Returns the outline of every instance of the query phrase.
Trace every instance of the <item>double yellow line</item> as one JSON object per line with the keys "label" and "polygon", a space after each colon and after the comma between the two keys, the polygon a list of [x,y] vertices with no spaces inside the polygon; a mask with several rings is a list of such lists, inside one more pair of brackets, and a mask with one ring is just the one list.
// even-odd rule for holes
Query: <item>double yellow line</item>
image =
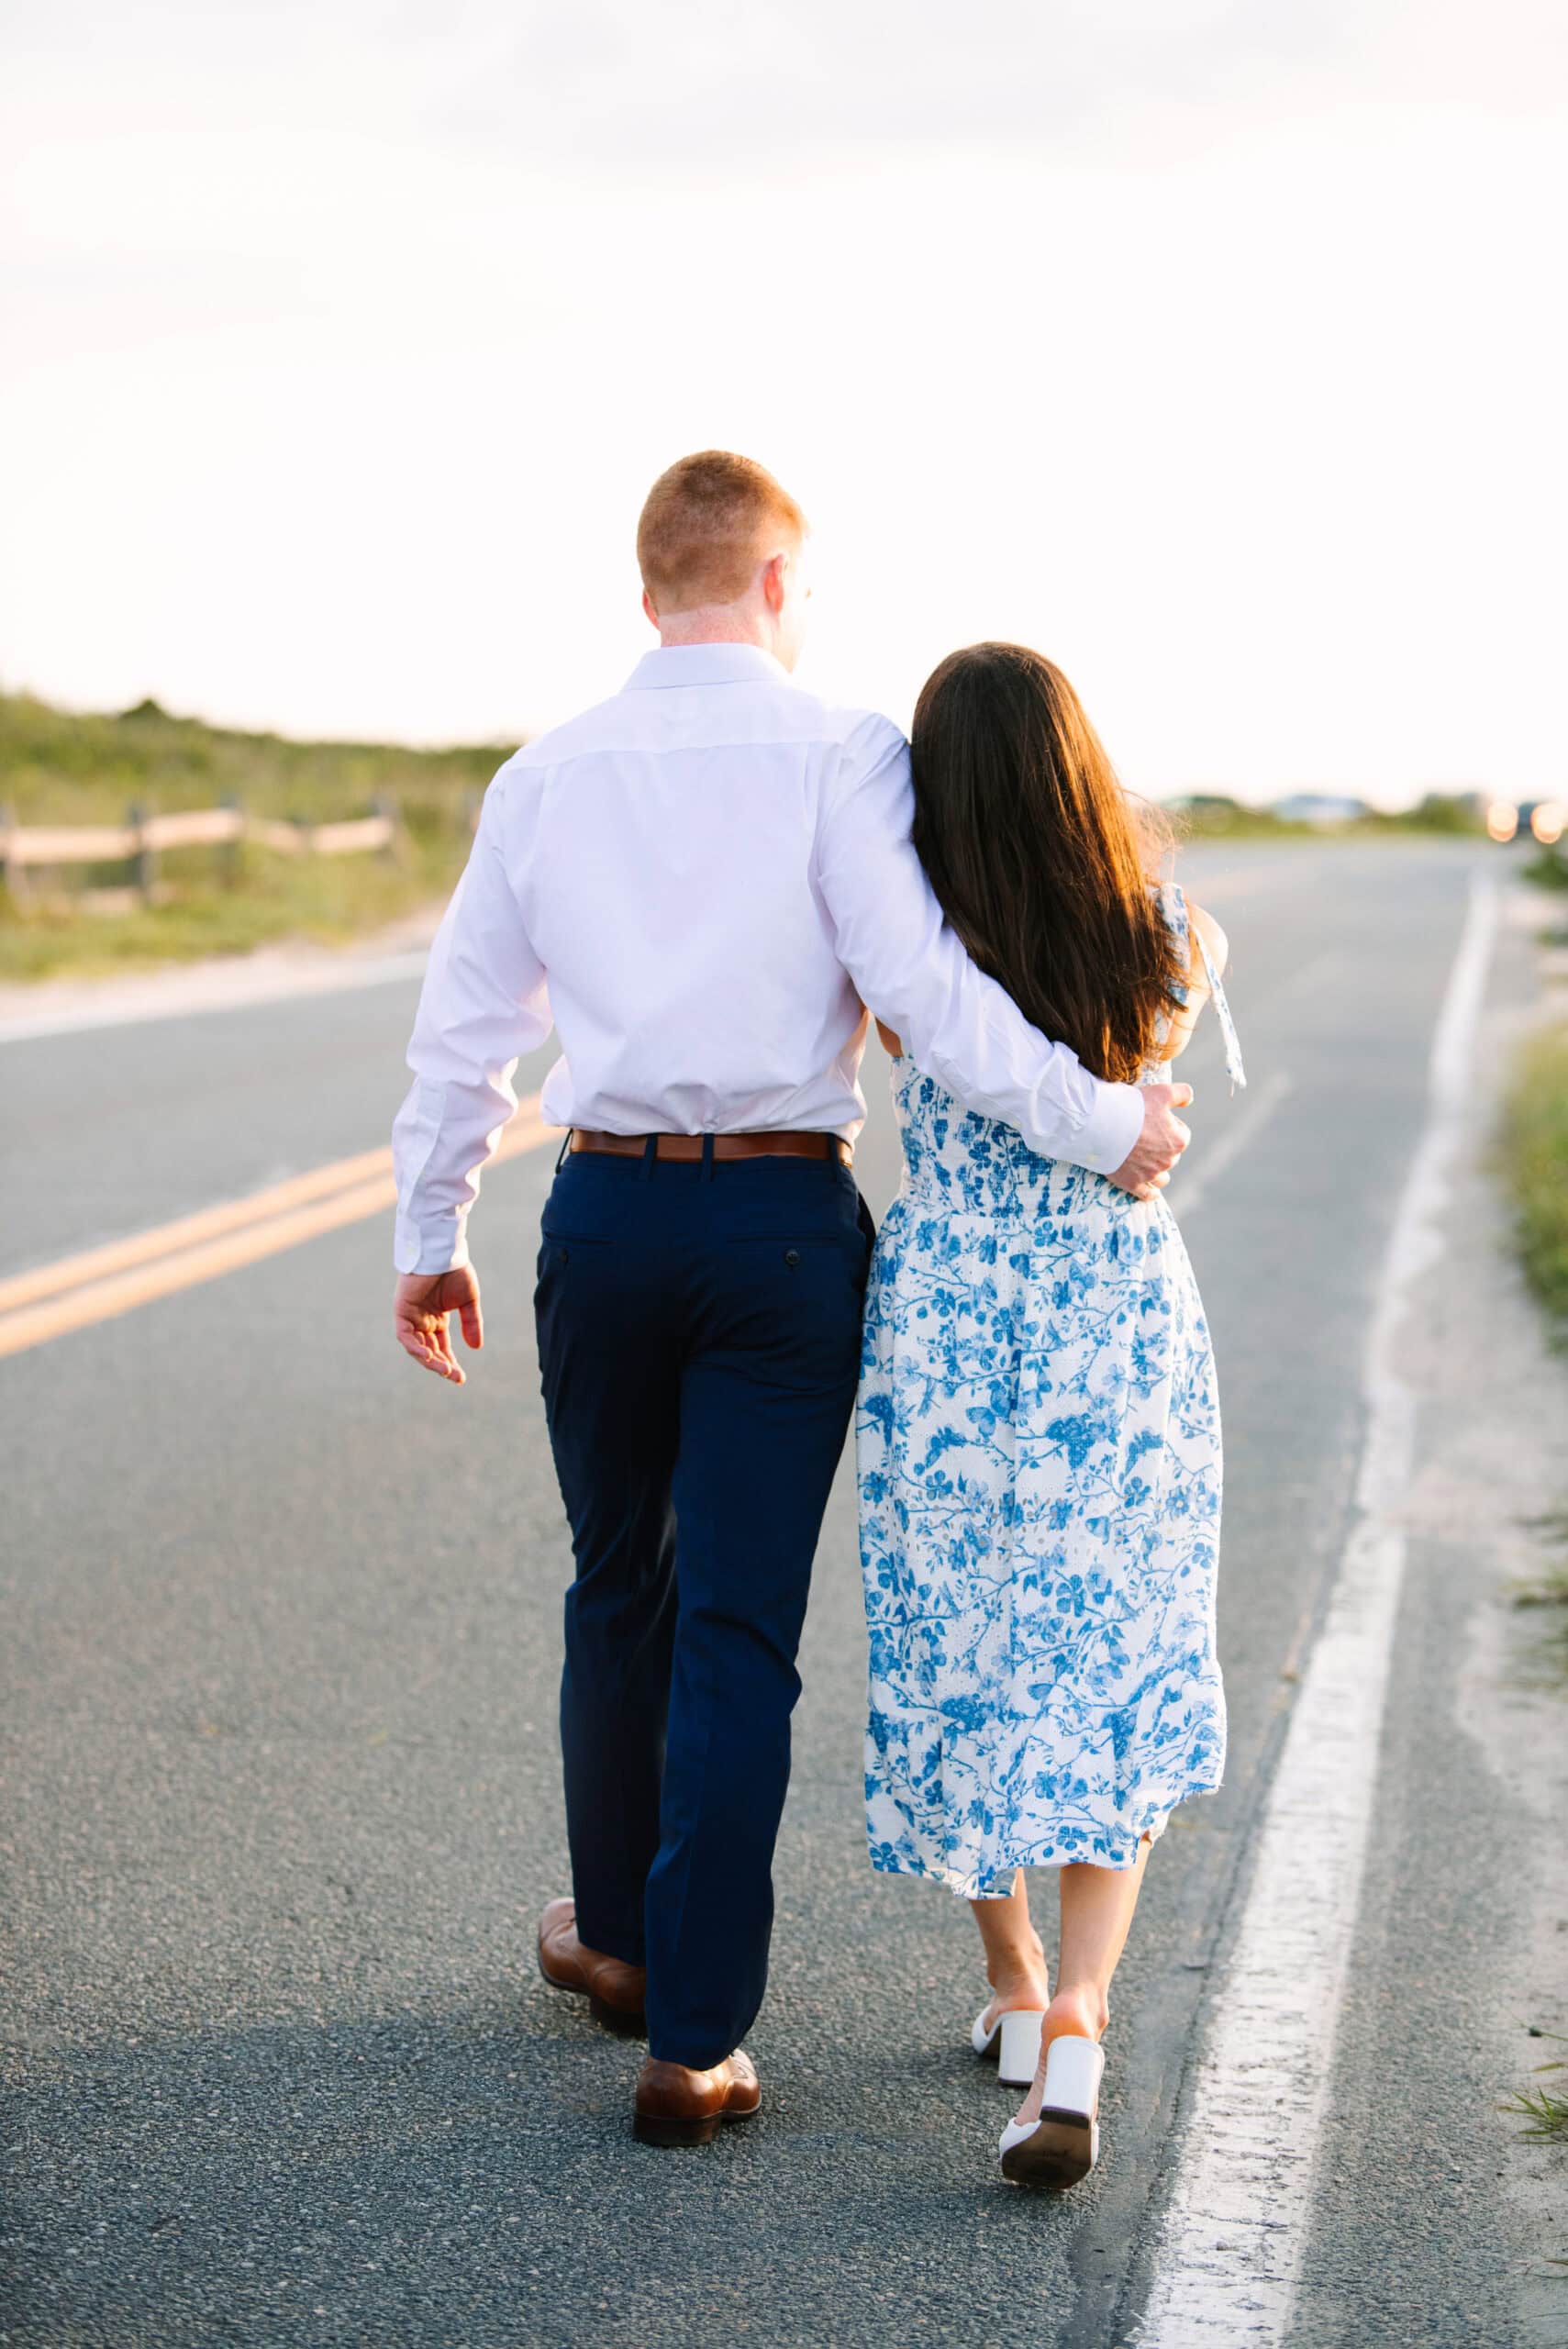
{"label": "double yellow line", "polygon": [[[70,1256],[0,1283],[0,1355],[12,1354],[270,1256],[325,1232],[383,1212],[395,1203],[391,1149],[384,1147],[291,1177],[261,1192],[212,1207],[127,1239]],[[523,1100],[503,1135],[492,1164],[560,1141],[560,1130],[542,1122],[538,1096]]]}

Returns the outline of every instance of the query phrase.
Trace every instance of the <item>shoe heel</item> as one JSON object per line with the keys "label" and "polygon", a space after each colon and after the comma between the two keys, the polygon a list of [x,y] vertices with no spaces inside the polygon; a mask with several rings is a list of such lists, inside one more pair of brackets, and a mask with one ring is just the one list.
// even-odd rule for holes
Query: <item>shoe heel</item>
{"label": "shoe heel", "polygon": [[1104,2066],[1104,2052],[1098,2043],[1076,2035],[1063,2035],[1053,2039],[1047,2052],[1043,2108],[1092,2116],[1095,2111]]}
{"label": "shoe heel", "polygon": [[1001,2019],[998,2058],[999,2079],[1006,2085],[1026,2087],[1033,2082],[1039,2061],[1043,2013],[1023,2010],[1006,2013]]}
{"label": "shoe heel", "polygon": [[1069,2189],[1093,2170],[1099,2157],[1099,2132],[1095,2115],[1104,2059],[1099,2044],[1073,2034],[1054,2038],[1047,2051],[1043,2103],[1035,2122],[1009,2121],[1000,2140],[1002,2175],[1010,2183],[1056,2192]]}
{"label": "shoe heel", "polygon": [[1002,2175],[1011,2184],[1046,2192],[1065,2192],[1089,2175],[1097,2163],[1099,2145],[1097,2123],[1077,2115],[1060,2119],[1043,2116],[1031,2131],[1009,2132],[1003,2137]]}
{"label": "shoe heel", "polygon": [[681,2118],[649,2114],[634,2111],[633,2134],[639,2142],[658,2147],[677,2147],[707,2143],[717,2135],[722,2116],[717,2113],[701,2118]]}

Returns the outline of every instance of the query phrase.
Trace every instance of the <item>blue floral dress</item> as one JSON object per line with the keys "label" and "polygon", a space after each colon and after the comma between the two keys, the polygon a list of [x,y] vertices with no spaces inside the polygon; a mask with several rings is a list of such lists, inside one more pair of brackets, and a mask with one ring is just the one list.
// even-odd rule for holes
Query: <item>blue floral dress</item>
{"label": "blue floral dress", "polygon": [[[1123,1869],[1179,1802],[1220,1784],[1227,1728],[1214,1626],[1221,1500],[1220,1423],[1210,1337],[1184,1241],[1163,1198],[1140,1202],[1088,1170],[1035,1154],[1015,1130],[966,1109],[904,1056],[893,1078],[905,1155],[905,1180],[881,1230],[868,1290],[857,1427],[862,1557],[871,1646],[865,1790],[871,1857],[876,1869],[933,1877],[967,1898],[1008,1891],[1015,1868],[1083,1862]],[[1223,988],[1207,969],[1233,1083],[1246,1082]],[[1161,903],[1185,952],[1188,916],[1180,890],[1167,884]]]}

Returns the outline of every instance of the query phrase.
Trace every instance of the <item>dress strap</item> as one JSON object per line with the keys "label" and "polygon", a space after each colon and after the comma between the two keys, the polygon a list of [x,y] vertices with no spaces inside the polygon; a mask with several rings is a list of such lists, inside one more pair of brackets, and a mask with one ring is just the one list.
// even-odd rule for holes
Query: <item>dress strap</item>
{"label": "dress strap", "polygon": [[[1226,1069],[1233,1086],[1246,1087],[1247,1082],[1238,1034],[1220,975],[1215,966],[1201,928],[1190,923],[1184,894],[1173,881],[1162,885],[1161,900],[1168,919],[1180,942],[1195,939],[1222,1037]],[[1185,999],[1186,989],[1180,990]]]}
{"label": "dress strap", "polygon": [[[1184,893],[1173,880],[1160,883],[1156,895],[1161,912],[1181,952],[1183,970],[1190,968],[1191,951],[1189,917]],[[1173,991],[1184,1004],[1189,999],[1190,988],[1184,980],[1174,983]]]}

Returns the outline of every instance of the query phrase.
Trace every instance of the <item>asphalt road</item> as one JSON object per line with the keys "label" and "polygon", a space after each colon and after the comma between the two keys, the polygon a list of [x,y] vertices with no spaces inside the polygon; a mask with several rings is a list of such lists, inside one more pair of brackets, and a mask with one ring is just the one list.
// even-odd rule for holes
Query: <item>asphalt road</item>
{"label": "asphalt road", "polygon": [[[1412,842],[1204,851],[1187,877],[1228,927],[1251,1091],[1230,1098],[1209,1026],[1189,1053],[1197,1145],[1173,1187],[1219,1352],[1229,1476],[1220,1616],[1232,1739],[1224,1791],[1178,1816],[1156,1854],[1113,2002],[1101,2171],[1060,2202],[1005,2190],[994,2161],[1006,2096],[966,2051],[984,1987],[967,1910],[940,1892],[867,1871],[858,1804],[863,1657],[851,1481],[841,1475],[817,1570],[780,1873],[773,1987],[753,2039],[765,2113],[699,2154],[637,2148],[627,2127],[635,2057],[534,1975],[534,1914],[567,1880],[552,1720],[567,1546],[542,1430],[528,1297],[549,1151],[493,1169],[473,1230],[489,1341],[462,1393],[417,1373],[390,1339],[390,1219],[376,1218],[0,1363],[5,1454],[6,2269],[0,2341],[132,2349],[311,2344],[866,2344],[1132,2342],[1159,2202],[1181,2144],[1181,2085],[1300,1664],[1342,1544],[1360,1442],[1360,1356],[1390,1217],[1424,1117],[1427,1055],[1476,852]],[[1494,1787],[1467,1804],[1462,1760],[1429,1735],[1431,1674],[1448,1671],[1464,1609],[1437,1573],[1417,1583],[1385,1741],[1389,1795],[1345,2032],[1345,2080],[1302,2296],[1301,2340],[1510,2344],[1518,2243],[1478,2168],[1462,2054],[1473,2018],[1440,1994],[1444,1936],[1472,1983],[1509,1919],[1506,1880],[1534,1831]],[[382,1142],[401,1092],[411,985],[7,1044],[2,1276]],[[875,1052],[862,1184],[879,1209],[897,1174]],[[1419,1797],[1431,1787],[1460,1807],[1438,1832]]]}

